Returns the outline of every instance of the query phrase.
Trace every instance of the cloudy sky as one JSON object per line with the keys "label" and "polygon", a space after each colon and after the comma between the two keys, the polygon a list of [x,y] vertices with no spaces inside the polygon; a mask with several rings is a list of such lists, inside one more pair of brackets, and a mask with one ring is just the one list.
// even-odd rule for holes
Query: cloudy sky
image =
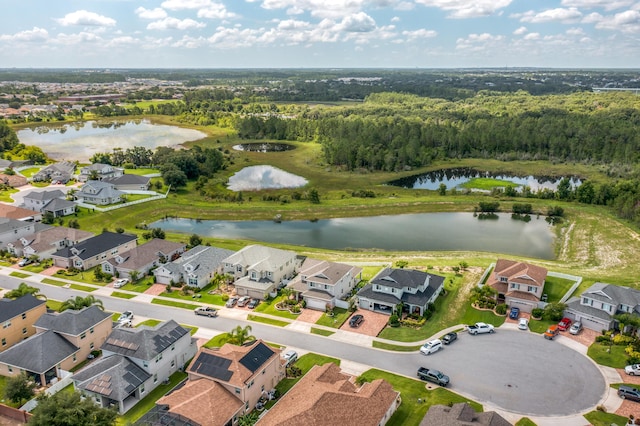
{"label": "cloudy sky", "polygon": [[124,68],[159,67],[181,68],[326,67],[419,67],[423,68],[532,66],[541,67],[619,68],[640,67],[640,0],[19,0],[4,5],[0,19],[0,67],[101,67]]}

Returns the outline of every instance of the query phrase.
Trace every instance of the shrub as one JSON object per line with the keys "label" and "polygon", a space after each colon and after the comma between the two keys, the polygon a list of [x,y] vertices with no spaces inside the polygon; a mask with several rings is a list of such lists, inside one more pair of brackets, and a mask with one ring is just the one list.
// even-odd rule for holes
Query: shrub
{"label": "shrub", "polygon": [[618,345],[627,345],[636,341],[637,339],[631,336],[629,336],[621,334],[617,334],[613,339],[613,344]]}
{"label": "shrub", "polygon": [[301,309],[299,305],[295,305],[291,307],[290,310],[291,313],[300,313]]}
{"label": "shrub", "polygon": [[598,405],[596,408],[596,410],[602,412],[606,413],[607,411],[606,407],[603,405]]}
{"label": "shrub", "polygon": [[610,336],[604,335],[602,336],[597,336],[595,340],[598,343],[607,343],[607,344],[611,342],[611,340]]}
{"label": "shrub", "polygon": [[496,306],[495,309],[496,314],[501,315],[505,315],[507,310],[507,305],[503,303]]}
{"label": "shrub", "polygon": [[226,302],[227,301],[229,300],[229,295],[227,294],[223,294],[222,297],[222,301]]}
{"label": "shrub", "polygon": [[389,325],[393,327],[396,327],[400,325],[399,317],[398,316],[394,314],[395,315],[391,315],[389,319]]}
{"label": "shrub", "polygon": [[543,309],[539,308],[535,308],[533,309],[532,310],[532,317],[535,318],[539,319],[541,318],[544,311]]}

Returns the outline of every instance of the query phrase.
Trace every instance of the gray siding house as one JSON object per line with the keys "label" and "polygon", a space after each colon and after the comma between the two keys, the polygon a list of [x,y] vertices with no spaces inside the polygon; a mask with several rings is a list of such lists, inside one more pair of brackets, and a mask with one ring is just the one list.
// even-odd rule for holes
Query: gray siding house
{"label": "gray siding house", "polygon": [[121,202],[124,194],[123,192],[116,189],[112,184],[100,181],[88,181],[85,185],[84,184],[76,194],[77,199],[81,202],[89,204],[102,205],[114,204]]}
{"label": "gray siding house", "polygon": [[210,283],[216,273],[222,273],[222,261],[234,252],[232,251],[211,246],[197,246],[183,254],[181,258],[159,266],[154,272],[156,278],[156,282],[162,284],[176,284],[182,282],[188,285],[203,288]]}

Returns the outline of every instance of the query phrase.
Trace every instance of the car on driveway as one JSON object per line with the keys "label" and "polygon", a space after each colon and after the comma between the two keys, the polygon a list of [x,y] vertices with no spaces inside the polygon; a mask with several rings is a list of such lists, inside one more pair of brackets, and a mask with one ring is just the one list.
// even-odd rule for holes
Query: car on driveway
{"label": "car on driveway", "polygon": [[623,399],[628,399],[633,401],[640,402],[640,390],[637,389],[633,387],[622,385],[621,385],[618,390],[618,396]]}
{"label": "car on driveway", "polygon": [[456,332],[451,332],[446,334],[441,338],[441,339],[444,345],[448,345],[454,341],[457,340],[458,336]]}
{"label": "car on driveway", "polygon": [[247,306],[249,309],[253,309],[257,307],[260,303],[260,299],[252,299],[247,305]]}
{"label": "car on driveway", "polygon": [[568,318],[564,317],[558,324],[558,329],[561,331],[567,331],[570,327],[572,323],[572,320]]}
{"label": "car on driveway", "polygon": [[363,315],[357,314],[351,317],[349,321],[349,326],[353,328],[355,328],[359,327],[364,320],[364,319]]}
{"label": "car on driveway", "polygon": [[133,312],[131,311],[124,311],[119,317],[117,322],[120,323],[127,321],[131,322],[133,320],[134,316]]}
{"label": "car on driveway", "polygon": [[18,266],[21,267],[23,267],[29,265],[31,263],[32,263],[30,259],[25,257],[26,258],[22,258],[18,263]]}
{"label": "car on driveway", "polygon": [[509,315],[509,318],[514,320],[519,318],[520,310],[518,307],[511,307]]}
{"label": "car on driveway", "polygon": [[237,306],[242,307],[246,306],[249,302],[252,299],[248,296],[243,296],[238,300],[237,305]]}
{"label": "car on driveway", "polygon": [[194,310],[195,315],[205,316],[212,317],[216,317],[218,314],[218,310],[212,307],[199,307]]}
{"label": "car on driveway", "polygon": [[520,318],[519,321],[518,325],[518,329],[523,330],[527,330],[528,328],[528,320],[525,318]]}
{"label": "car on driveway", "polygon": [[298,358],[298,356],[297,352],[293,350],[288,350],[283,356],[284,361],[285,359],[286,365],[287,367],[291,364],[295,363]]}
{"label": "car on driveway", "polygon": [[575,321],[571,326],[569,330],[569,333],[573,335],[577,335],[578,334],[582,331],[583,327],[581,322],[579,321]]}
{"label": "car on driveway", "polygon": [[424,355],[428,355],[438,351],[439,350],[443,348],[443,344],[441,340],[439,339],[435,339],[428,341],[420,348],[420,352]]}
{"label": "car on driveway", "polygon": [[629,375],[635,376],[636,375],[640,376],[640,364],[630,364],[632,365],[627,365],[625,368],[625,372]]}
{"label": "car on driveway", "polygon": [[546,332],[545,330],[544,337],[545,339],[552,340],[559,334],[559,329],[558,325],[553,325],[549,326],[549,327]]}
{"label": "car on driveway", "polygon": [[225,305],[226,307],[231,308],[235,306],[238,301],[239,298],[235,296],[231,296],[227,301]]}
{"label": "car on driveway", "polygon": [[113,284],[113,288],[120,288],[122,287],[128,283],[128,279],[124,278],[120,279],[119,279]]}

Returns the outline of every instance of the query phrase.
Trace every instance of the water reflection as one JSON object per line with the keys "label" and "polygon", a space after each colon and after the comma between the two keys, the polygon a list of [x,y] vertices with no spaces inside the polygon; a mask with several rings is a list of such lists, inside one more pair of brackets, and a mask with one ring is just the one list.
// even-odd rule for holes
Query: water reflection
{"label": "water reflection", "polygon": [[264,153],[269,152],[282,152],[291,150],[296,149],[294,145],[279,143],[248,143],[244,144],[234,145],[232,149],[239,151],[260,152]]}
{"label": "water reflection", "polygon": [[229,178],[228,188],[233,191],[239,191],[286,188],[297,188],[305,185],[309,182],[304,178],[287,172],[269,165],[261,165],[247,167],[239,171]]}

